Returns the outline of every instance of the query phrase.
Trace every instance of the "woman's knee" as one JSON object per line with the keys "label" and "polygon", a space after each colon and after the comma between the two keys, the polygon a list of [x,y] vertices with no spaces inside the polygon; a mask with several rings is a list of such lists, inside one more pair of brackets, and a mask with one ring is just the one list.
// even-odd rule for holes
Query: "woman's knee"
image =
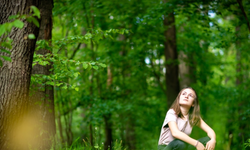
{"label": "woman's knee", "polygon": [[203,144],[203,145],[207,145],[206,144],[210,139],[207,135],[207,137],[204,137],[197,140]]}

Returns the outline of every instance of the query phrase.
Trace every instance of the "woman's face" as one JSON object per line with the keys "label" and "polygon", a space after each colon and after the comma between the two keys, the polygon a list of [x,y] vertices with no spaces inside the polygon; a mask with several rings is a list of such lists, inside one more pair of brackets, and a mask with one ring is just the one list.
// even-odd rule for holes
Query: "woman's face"
{"label": "woman's face", "polygon": [[196,97],[196,96],[195,92],[191,89],[187,88],[188,89],[184,89],[181,93],[179,100],[179,104],[183,106],[186,105],[184,106],[189,106],[189,107],[193,106],[194,101]]}

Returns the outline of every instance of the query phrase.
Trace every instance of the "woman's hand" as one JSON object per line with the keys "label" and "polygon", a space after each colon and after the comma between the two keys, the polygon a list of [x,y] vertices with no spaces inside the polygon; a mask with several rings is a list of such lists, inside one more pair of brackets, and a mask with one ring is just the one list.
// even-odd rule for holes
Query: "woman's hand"
{"label": "woman's hand", "polygon": [[207,142],[206,146],[206,150],[214,150],[216,142],[214,139],[211,139],[211,140]]}
{"label": "woman's hand", "polygon": [[197,150],[205,150],[205,148],[203,144],[199,142],[198,143],[196,147]]}

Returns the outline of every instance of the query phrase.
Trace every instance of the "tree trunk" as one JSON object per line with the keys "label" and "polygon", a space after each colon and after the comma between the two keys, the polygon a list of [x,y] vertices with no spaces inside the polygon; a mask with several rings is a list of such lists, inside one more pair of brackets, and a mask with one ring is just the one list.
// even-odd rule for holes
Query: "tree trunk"
{"label": "tree trunk", "polygon": [[[244,78],[243,72],[245,71],[244,69],[243,62],[241,61],[245,60],[244,53],[244,48],[242,45],[243,41],[241,40],[245,39],[249,39],[248,38],[247,34],[242,33],[242,27],[240,23],[236,28],[236,36],[238,40],[236,42],[236,63],[237,61],[236,68],[236,87],[238,87],[238,89],[239,95],[244,95],[244,92],[242,92],[243,88]],[[249,100],[244,99],[244,96],[239,96],[238,101],[237,113],[235,113],[239,115],[237,116],[236,116],[239,128],[239,130],[237,134],[237,139],[236,141],[233,137],[231,143],[233,147],[236,142],[244,143],[246,139],[245,138],[249,137],[246,131],[247,131],[248,121],[247,117],[248,118],[246,114],[244,114],[244,110],[246,110],[246,107],[249,102],[247,101]],[[243,18],[244,17],[239,15],[239,16],[242,20]],[[241,149],[243,148],[238,146],[237,149]]]}
{"label": "tree trunk", "polygon": [[104,115],[105,131],[105,137],[104,150],[112,150],[112,125],[111,121],[110,117],[111,119],[111,114],[107,114],[105,115]]}
{"label": "tree trunk", "polygon": [[132,114],[128,115],[131,116],[127,119],[129,119],[127,124],[126,125],[126,133],[125,137],[126,135],[126,140],[128,147],[129,150],[135,150],[136,148],[136,142],[135,127],[135,121],[133,116],[132,118]]}
{"label": "tree trunk", "polygon": [[[32,33],[37,37],[39,30],[34,24],[25,22],[22,29],[13,28],[9,35],[9,37],[13,40],[11,52],[11,56],[12,62],[3,61],[3,65],[0,69],[0,136],[0,149],[3,150],[9,149],[13,150],[18,148],[19,150],[23,149],[28,150],[28,143],[32,143],[34,135],[32,135],[34,128],[30,127],[31,123],[34,123],[38,120],[27,113],[29,104],[30,104],[29,97],[29,90],[31,74],[33,57],[34,52],[35,48],[36,40],[26,39],[24,37],[31,33]],[[16,0],[14,4],[12,1],[6,0],[1,0],[0,9],[0,24],[7,22],[10,15],[16,15],[17,13],[24,14],[29,14],[29,8],[31,5],[38,6],[40,0]]]}
{"label": "tree trunk", "polygon": [[165,61],[166,73],[165,77],[166,81],[166,90],[167,102],[169,108],[173,102],[178,94],[180,90],[179,86],[178,73],[178,66],[177,59],[178,59],[176,43],[176,34],[175,21],[175,17],[173,11],[169,13],[165,15],[164,14],[164,18],[163,22],[165,29],[164,34],[165,38],[166,38],[164,43]]}
{"label": "tree trunk", "polygon": [[[241,58],[241,46],[240,42],[242,41],[238,40],[236,42],[236,63],[237,61],[236,68],[236,74],[237,72],[236,79],[236,86],[239,86],[243,81],[243,76],[241,72],[242,71],[241,67],[242,69]],[[239,31],[240,33],[240,26],[237,26],[236,29],[236,37],[239,39],[241,39],[240,35]]]}
{"label": "tree trunk", "polygon": [[[112,140],[113,142],[112,135],[112,126],[111,117],[111,113],[107,113],[109,114],[106,114],[103,116],[105,125],[105,135],[104,150],[112,150]],[[107,69],[107,91],[108,89],[111,93],[111,87],[113,80],[112,71],[110,66],[108,66]]]}
{"label": "tree trunk", "polygon": [[189,87],[191,83],[191,79],[189,75],[190,73],[190,66],[189,68],[187,61],[186,63],[186,59],[189,57],[182,51],[181,51],[178,56],[179,61],[180,59],[179,69],[180,83],[180,87],[182,88]]}
{"label": "tree trunk", "polygon": [[[32,113],[36,114],[37,118],[39,118],[38,127],[37,137],[39,142],[36,144],[39,144],[33,148],[43,150],[50,149],[53,140],[52,140],[55,134],[55,125],[54,102],[54,95],[53,86],[47,85],[33,85],[35,86],[31,89],[35,89],[31,91],[31,97],[32,103],[31,107],[32,109]],[[53,0],[43,0],[39,5],[39,9],[41,13],[41,20],[39,33],[38,40],[51,40],[52,36],[51,31],[52,33],[52,16]],[[34,66],[32,70],[32,74],[37,74],[48,75],[52,73],[50,70],[52,67],[52,63],[50,63],[50,65],[43,66],[38,64]],[[41,49],[36,52],[36,54],[46,55],[48,53],[53,53],[49,50],[43,49]]]}

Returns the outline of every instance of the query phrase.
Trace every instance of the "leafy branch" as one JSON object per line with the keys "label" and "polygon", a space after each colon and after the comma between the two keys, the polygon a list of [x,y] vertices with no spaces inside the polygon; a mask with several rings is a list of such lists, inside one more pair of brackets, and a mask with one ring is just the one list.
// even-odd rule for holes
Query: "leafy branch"
{"label": "leafy branch", "polygon": [[[70,85],[66,82],[65,81],[66,78],[77,78],[80,73],[76,71],[74,71],[73,67],[75,67],[89,70],[93,69],[97,70],[101,68],[105,68],[106,66],[105,64],[98,62],[91,61],[87,62],[77,60],[69,59],[57,53],[54,54],[48,53],[44,55],[38,54],[34,54],[33,62],[33,66],[36,65],[40,65],[44,66],[53,64],[53,68],[50,71],[54,73],[49,75],[33,74],[32,77],[31,82],[32,84],[49,85],[61,87],[64,89],[70,88],[75,90],[78,91],[78,87],[75,85]],[[90,41],[91,40],[97,43],[98,43],[100,39],[109,38],[113,39],[112,34],[120,34],[129,33],[129,31],[125,29],[110,29],[104,31],[100,29],[96,29],[91,31],[91,33],[89,32],[82,36],[72,36],[51,42],[50,41],[42,40],[37,41],[37,45],[36,50],[43,49],[58,51],[64,47],[66,47],[71,44],[80,43],[86,43]]]}
{"label": "leafy branch", "polygon": [[39,74],[33,74],[31,80],[32,84],[49,85],[61,87],[66,90],[68,87],[77,91],[79,90],[77,86],[75,85],[70,85],[66,82],[65,81],[66,78],[77,78],[80,73],[81,72],[73,71],[72,67],[76,67],[89,70],[91,69],[95,69],[96,70],[100,68],[105,68],[106,66],[105,64],[97,62],[91,62],[93,61],[88,62],[76,61],[77,60],[68,59],[65,57],[60,56],[59,54],[55,54],[47,53],[46,55],[34,54],[34,58],[33,65],[40,65],[44,66],[48,65],[53,64],[54,68],[58,68],[49,70],[54,73],[52,74],[47,75]]}

